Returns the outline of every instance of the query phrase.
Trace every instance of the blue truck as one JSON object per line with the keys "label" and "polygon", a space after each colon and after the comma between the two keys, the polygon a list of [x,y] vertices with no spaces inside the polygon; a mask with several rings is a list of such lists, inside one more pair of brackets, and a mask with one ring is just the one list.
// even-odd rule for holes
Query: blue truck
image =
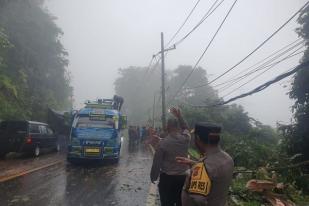
{"label": "blue truck", "polygon": [[85,107],[76,112],[74,115],[69,138],[67,159],[71,162],[81,160],[86,160],[97,159],[95,160],[111,159],[115,161],[119,161],[122,141],[122,130],[126,128],[127,117],[120,112],[124,100],[120,97],[115,95],[113,99],[99,99],[95,101],[88,101],[85,103]]}

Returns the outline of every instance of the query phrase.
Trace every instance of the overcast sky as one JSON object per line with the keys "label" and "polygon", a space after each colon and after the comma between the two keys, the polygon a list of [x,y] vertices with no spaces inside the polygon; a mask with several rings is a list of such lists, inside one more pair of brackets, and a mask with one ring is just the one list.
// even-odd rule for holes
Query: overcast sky
{"label": "overcast sky", "polygon": [[[63,31],[62,43],[69,53],[69,70],[73,76],[72,83],[74,90],[75,106],[80,107],[86,99],[94,99],[98,97],[112,97],[114,93],[114,87],[113,83],[118,74],[118,69],[130,66],[147,66],[152,55],[160,50],[160,32],[163,31],[167,42],[184,20],[197,0],[90,0],[49,0],[47,6],[50,12],[57,17],[56,23]],[[209,81],[239,61],[256,47],[281,25],[307,1],[305,0],[239,0],[226,22],[199,65],[207,70]],[[268,124],[275,126],[277,121],[286,123],[291,120],[291,107],[293,103],[286,94],[290,88],[288,78],[262,92],[235,102],[244,106],[245,110],[254,118]],[[234,0],[226,0],[218,10],[209,18],[188,38],[174,50],[170,52],[166,60],[166,69],[174,69],[179,65],[194,65],[215,32],[227,11],[232,4]],[[228,75],[215,83],[223,82],[238,72],[266,57],[275,51],[297,39],[295,30],[298,26],[295,18],[288,25],[260,50]],[[226,99],[250,90],[297,65],[301,54],[281,64],[225,98]],[[183,29],[176,38],[176,40],[183,36],[195,25],[215,0],[201,0],[197,8]],[[234,88],[218,93],[223,96]]]}

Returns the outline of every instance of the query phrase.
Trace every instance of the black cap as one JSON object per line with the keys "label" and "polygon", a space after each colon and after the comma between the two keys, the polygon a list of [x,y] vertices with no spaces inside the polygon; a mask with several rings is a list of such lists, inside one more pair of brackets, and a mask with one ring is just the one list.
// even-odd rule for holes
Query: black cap
{"label": "black cap", "polygon": [[[205,122],[199,122],[195,124],[195,134],[199,137],[201,141],[207,144],[216,144],[219,142],[220,138],[221,126],[218,125],[213,123]],[[210,134],[212,135],[209,135]]]}

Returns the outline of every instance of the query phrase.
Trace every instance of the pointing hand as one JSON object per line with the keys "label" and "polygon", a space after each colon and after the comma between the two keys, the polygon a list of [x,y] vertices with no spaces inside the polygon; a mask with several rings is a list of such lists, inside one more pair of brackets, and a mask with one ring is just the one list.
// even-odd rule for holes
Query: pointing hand
{"label": "pointing hand", "polygon": [[182,164],[188,165],[191,166],[196,163],[196,162],[188,158],[184,157],[176,157],[176,159],[177,163]]}

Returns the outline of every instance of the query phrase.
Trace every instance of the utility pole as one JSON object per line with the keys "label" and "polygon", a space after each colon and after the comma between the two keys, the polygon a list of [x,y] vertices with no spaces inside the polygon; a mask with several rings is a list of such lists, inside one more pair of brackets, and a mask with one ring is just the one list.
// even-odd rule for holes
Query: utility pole
{"label": "utility pole", "polygon": [[152,121],[152,127],[155,128],[155,107],[156,97],[156,93],[154,94],[153,107]]}
{"label": "utility pole", "polygon": [[161,68],[161,79],[162,83],[161,83],[162,107],[162,129],[165,130],[166,128],[166,109],[165,92],[165,52],[174,49],[176,49],[175,44],[173,47],[166,49],[164,49],[164,36],[162,31],[161,33]]}
{"label": "utility pole", "polygon": [[161,68],[161,80],[162,102],[162,129],[165,130],[166,126],[166,116],[165,93],[165,68],[164,51],[164,35],[162,31],[161,34]]}

